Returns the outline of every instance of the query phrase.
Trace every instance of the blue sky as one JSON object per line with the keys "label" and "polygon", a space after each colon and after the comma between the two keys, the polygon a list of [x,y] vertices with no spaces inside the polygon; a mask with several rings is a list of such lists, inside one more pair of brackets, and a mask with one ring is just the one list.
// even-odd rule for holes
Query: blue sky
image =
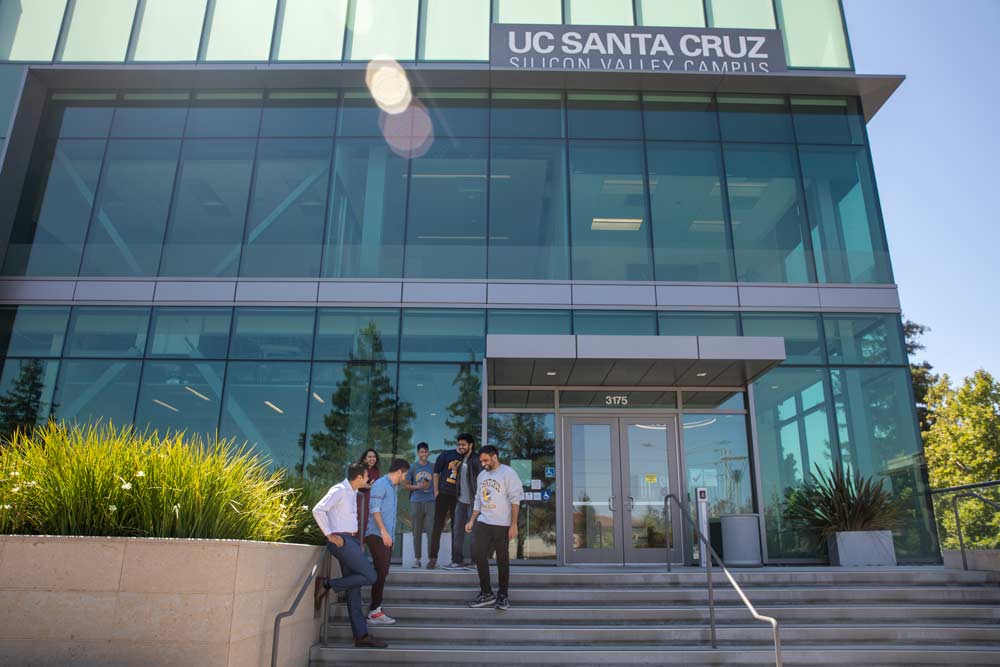
{"label": "blue sky", "polygon": [[922,354],[940,372],[948,372],[956,382],[981,367],[1000,377],[1000,279],[1000,218],[994,202],[1000,201],[1000,76],[996,67],[1000,64],[1000,0],[844,0],[856,69],[861,74],[906,74],[907,80],[868,126],[895,276],[905,316],[934,329],[923,338],[927,348]]}

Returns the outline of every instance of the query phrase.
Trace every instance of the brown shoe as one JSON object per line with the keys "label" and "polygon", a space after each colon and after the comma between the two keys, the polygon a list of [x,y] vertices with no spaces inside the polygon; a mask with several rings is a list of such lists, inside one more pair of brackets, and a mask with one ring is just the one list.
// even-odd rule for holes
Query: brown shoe
{"label": "brown shoe", "polygon": [[387,648],[387,643],[379,640],[368,634],[361,638],[354,641],[355,647],[364,648]]}
{"label": "brown shoe", "polygon": [[431,570],[437,569],[437,563],[436,559],[430,559],[427,563],[426,569]]}
{"label": "brown shoe", "polygon": [[314,609],[317,611],[321,609],[323,599],[328,594],[329,590],[326,577],[316,576],[314,584]]}

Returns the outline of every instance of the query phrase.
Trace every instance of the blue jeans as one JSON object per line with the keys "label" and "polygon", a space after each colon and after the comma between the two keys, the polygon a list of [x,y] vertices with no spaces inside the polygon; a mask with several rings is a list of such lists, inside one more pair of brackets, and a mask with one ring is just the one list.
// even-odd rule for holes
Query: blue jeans
{"label": "blue jeans", "polygon": [[362,610],[362,602],[361,587],[373,585],[377,578],[373,565],[363,554],[358,539],[348,534],[339,534],[345,543],[341,548],[328,541],[326,546],[328,550],[340,563],[342,577],[328,580],[328,586],[336,592],[346,591],[348,612],[354,638],[359,639],[368,634],[366,618]]}

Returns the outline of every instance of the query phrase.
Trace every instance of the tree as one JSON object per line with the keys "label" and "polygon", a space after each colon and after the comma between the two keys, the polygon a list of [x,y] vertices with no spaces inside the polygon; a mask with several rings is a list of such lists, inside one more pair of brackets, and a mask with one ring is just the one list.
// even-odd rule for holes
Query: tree
{"label": "tree", "polygon": [[917,352],[925,349],[925,345],[920,342],[920,338],[932,329],[928,327],[906,319],[903,324],[906,350],[907,356],[910,361],[910,371],[921,433],[926,431],[930,425],[930,416],[927,406],[927,396],[929,389],[939,381],[939,376],[932,372],[933,367],[928,361],[915,362],[913,358]]}
{"label": "tree", "polygon": [[390,378],[381,340],[375,324],[370,322],[359,334],[358,350],[350,354],[350,362],[344,366],[343,376],[330,398],[330,411],[323,418],[326,430],[312,434],[309,441],[314,457],[305,467],[308,477],[329,482],[339,481],[345,475],[347,464],[370,446],[381,453],[394,453],[397,434],[400,441],[412,437],[411,423],[415,416],[412,406],[407,402],[400,401]]}
{"label": "tree", "polygon": [[[930,482],[935,489],[1000,479],[1000,383],[984,370],[979,370],[958,388],[954,390],[946,373],[927,393],[927,406],[932,417],[930,427],[924,435]],[[978,501],[966,500],[959,505],[966,544],[996,549],[1000,539],[1000,514]],[[947,537],[944,541],[947,547],[957,547],[954,517],[951,511],[949,506],[939,505],[937,515]],[[1000,494],[992,490],[994,501],[1000,499]]]}
{"label": "tree", "polygon": [[51,406],[41,400],[44,384],[43,378],[45,367],[43,361],[36,359],[21,361],[20,371],[10,391],[0,397],[0,437],[6,442],[16,430],[29,431],[37,425],[40,416],[46,416],[55,406]]}
{"label": "tree", "polygon": [[458,386],[458,398],[448,406],[449,418],[445,420],[445,424],[455,436],[445,441],[446,446],[452,447],[457,445],[457,435],[464,433],[478,434],[477,440],[481,440],[482,422],[482,402],[481,383],[478,371],[478,364],[473,360],[462,364],[452,384]]}

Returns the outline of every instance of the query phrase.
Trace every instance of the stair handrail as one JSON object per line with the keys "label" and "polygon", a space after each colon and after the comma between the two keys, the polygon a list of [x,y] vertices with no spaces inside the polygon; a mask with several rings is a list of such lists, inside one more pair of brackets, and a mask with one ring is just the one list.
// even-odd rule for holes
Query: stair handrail
{"label": "stair handrail", "polygon": [[[782,661],[780,637],[778,620],[774,617],[763,615],[758,612],[725,564],[723,560],[714,549],[708,540],[687,514],[679,498],[673,494],[667,494],[664,499],[665,513],[666,518],[672,524],[671,500],[677,502],[680,515],[710,555],[706,560],[706,574],[709,599],[710,635],[712,647],[717,649],[714,590],[712,572],[712,560],[716,561],[733,588],[754,619],[771,625],[773,632],[773,638],[776,667],[782,667]],[[668,572],[672,571],[669,554],[674,549],[674,532],[671,524],[670,533],[670,547],[667,560]]]}
{"label": "stair handrail", "polygon": [[[293,616],[307,590],[314,582],[327,557],[327,551],[324,547],[322,553],[304,578],[303,583],[289,609],[279,613],[275,616],[273,634],[271,662],[271,667],[278,667],[278,652],[281,621],[285,618]],[[328,604],[323,604],[323,626],[324,632],[327,622]]]}
{"label": "stair handrail", "polygon": [[958,506],[960,500],[967,499],[977,499],[995,510],[1000,512],[1000,504],[970,490],[977,489],[990,488],[1000,486],[1000,479],[991,481],[932,490],[931,495],[955,493],[951,499],[952,507],[956,523],[956,530],[958,538],[963,566],[963,570],[968,570],[967,551],[965,544],[961,519]]}

